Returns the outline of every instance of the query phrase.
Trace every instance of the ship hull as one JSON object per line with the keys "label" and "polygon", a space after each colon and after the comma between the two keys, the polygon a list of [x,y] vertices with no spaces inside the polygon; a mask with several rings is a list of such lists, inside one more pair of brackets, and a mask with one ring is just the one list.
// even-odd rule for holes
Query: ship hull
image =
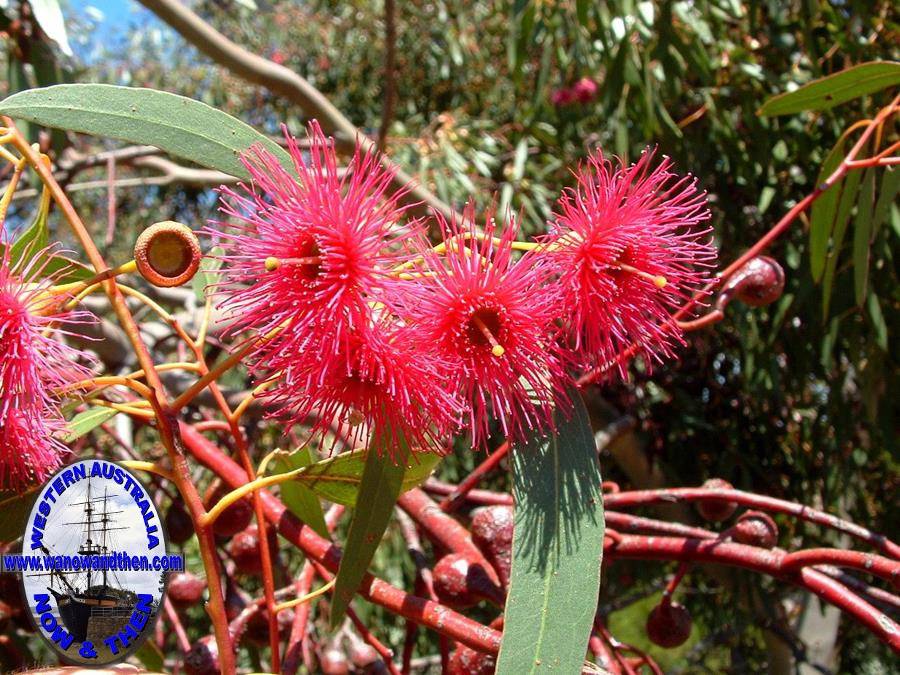
{"label": "ship hull", "polygon": [[55,597],[61,620],[72,636],[75,642],[80,643],[84,642],[87,638],[89,622],[95,608],[122,609],[130,609],[121,605],[113,596],[74,596],[59,593],[49,588]]}

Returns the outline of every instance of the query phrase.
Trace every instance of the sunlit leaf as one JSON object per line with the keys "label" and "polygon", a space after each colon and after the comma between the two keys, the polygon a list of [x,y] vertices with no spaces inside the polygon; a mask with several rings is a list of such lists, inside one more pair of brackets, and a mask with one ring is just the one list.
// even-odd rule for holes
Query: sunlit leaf
{"label": "sunlit leaf", "polygon": [[18,119],[23,119],[45,126],[59,128],[141,144],[152,145],[174,156],[245,179],[250,177],[237,156],[256,143],[260,143],[277,157],[285,167],[291,168],[291,159],[284,149],[243,122],[206,104],[175,94],[149,89],[97,84],[65,84],[20,92],[0,102],[0,113]]}
{"label": "sunlit leaf", "polygon": [[111,408],[99,406],[95,406],[78,414],[69,421],[67,425],[67,432],[63,438],[63,442],[70,443],[79,438],[110,419],[117,415],[120,412]]}
{"label": "sunlit leaf", "polygon": [[774,116],[791,114],[808,110],[820,111],[829,109],[842,103],[900,84],[900,63],[881,61],[876,61],[851,67],[832,75],[815,80],[793,91],[775,96],[766,101],[757,113],[762,116]]}
{"label": "sunlit leaf", "polygon": [[[316,494],[301,481],[289,481],[281,484],[281,498],[283,502],[293,514],[323,537],[330,538],[321,504]],[[284,473],[307,466],[313,463],[312,448],[304,447],[284,456],[278,458],[273,461],[273,473],[277,474]]]}

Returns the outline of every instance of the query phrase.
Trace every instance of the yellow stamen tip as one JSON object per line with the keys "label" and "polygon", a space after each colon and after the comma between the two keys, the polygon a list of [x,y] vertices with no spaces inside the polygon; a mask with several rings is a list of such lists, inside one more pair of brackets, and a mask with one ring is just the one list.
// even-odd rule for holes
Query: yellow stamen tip
{"label": "yellow stamen tip", "polygon": [[664,288],[667,284],[667,279],[663,276],[659,275],[654,277],[654,283],[656,287],[660,289]]}
{"label": "yellow stamen tip", "polygon": [[492,354],[496,357],[502,357],[505,353],[505,348],[498,344],[492,347]]}
{"label": "yellow stamen tip", "polygon": [[279,269],[281,265],[281,261],[276,257],[267,257],[265,261],[265,269],[270,272]]}

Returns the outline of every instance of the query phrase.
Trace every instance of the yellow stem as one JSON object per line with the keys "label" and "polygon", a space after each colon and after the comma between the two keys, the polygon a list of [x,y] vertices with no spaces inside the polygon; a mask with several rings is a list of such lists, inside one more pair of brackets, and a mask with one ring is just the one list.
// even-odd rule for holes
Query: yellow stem
{"label": "yellow stem", "polygon": [[75,293],[79,293],[95,286],[99,286],[102,282],[119,275],[131,273],[136,270],[136,264],[134,259],[113,269],[102,272],[89,279],[85,280],[52,286],[48,290],[52,295]]}
{"label": "yellow stem", "polygon": [[243,414],[257,396],[275,384],[276,379],[270,379],[257,386],[252,392],[243,399],[230,415],[230,420],[234,422],[238,421]]}
{"label": "yellow stem", "polygon": [[278,612],[306,603],[328,592],[335,584],[336,579],[335,577],[317,590],[300,597],[293,600],[287,601],[280,603],[275,606],[275,611]]}
{"label": "yellow stem", "polygon": [[103,400],[101,399],[95,399],[91,403],[104,407],[108,407],[135,417],[139,417],[143,419],[154,419],[156,416],[154,412],[150,410],[139,409],[126,405]]}
{"label": "yellow stem", "polygon": [[304,471],[306,468],[300,468],[285,473],[259,478],[237,488],[225,495],[208,511],[203,519],[204,526],[211,526],[222,512],[234,503],[254,491],[291,480]]}
{"label": "yellow stem", "polygon": [[125,460],[118,463],[129,469],[145,471],[158,475],[171,481],[174,481],[174,475],[169,471],[152,462],[135,460]]}
{"label": "yellow stem", "polygon": [[8,209],[17,186],[28,160],[24,157],[19,160],[14,162],[15,166],[14,171],[0,201],[0,224],[4,223]]}

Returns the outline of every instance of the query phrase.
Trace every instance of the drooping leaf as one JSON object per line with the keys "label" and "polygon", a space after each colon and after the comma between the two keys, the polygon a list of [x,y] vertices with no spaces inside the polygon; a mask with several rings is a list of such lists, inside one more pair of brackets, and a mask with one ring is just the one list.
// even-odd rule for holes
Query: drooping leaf
{"label": "drooping leaf", "polygon": [[22,493],[17,493],[9,491],[0,492],[0,512],[3,516],[0,520],[0,543],[7,543],[21,537],[31,509],[40,486],[35,486]]}
{"label": "drooping leaf", "polygon": [[785,115],[810,110],[819,111],[826,110],[845,102],[900,84],[900,63],[884,61],[875,61],[854,66],[829,76],[815,80],[791,92],[778,95],[767,100],[756,114],[763,116],[772,116]]}
{"label": "drooping leaf", "polygon": [[873,168],[868,168],[862,181],[854,227],[852,253],[854,280],[855,298],[857,306],[862,307],[865,298],[868,281],[868,274],[870,247],[870,237],[872,232],[874,201],[875,180],[876,176]]}
{"label": "drooping leaf", "polygon": [[111,408],[99,406],[94,406],[78,414],[70,420],[67,426],[67,432],[63,438],[64,443],[70,443],[117,415],[119,411]]}
{"label": "drooping leaf", "polygon": [[867,305],[870,319],[875,330],[875,339],[876,343],[883,351],[887,352],[888,348],[888,331],[878,297],[873,291],[868,296]]}
{"label": "drooping leaf", "polygon": [[[293,514],[323,537],[330,538],[321,504],[317,495],[301,481],[289,481],[281,484],[281,498],[283,502]],[[273,463],[273,473],[278,474],[305,467],[313,463],[312,450],[308,447],[304,447],[284,456],[275,459]]]}
{"label": "drooping leaf", "polygon": [[[331,606],[330,624],[333,629],[340,626],[347,609],[358,588],[379,545],[390,520],[395,504],[401,492],[405,470],[404,461],[394,464],[394,458],[405,458],[408,453],[408,447],[395,448],[393,458],[385,444],[391,436],[386,430],[376,429],[373,444],[377,444],[367,453],[365,466],[359,488],[357,506],[354,510],[334,588]],[[377,452],[379,444],[383,452]]]}
{"label": "drooping leaf", "polygon": [[[829,239],[832,235],[837,207],[843,185],[843,180],[833,185],[820,196],[813,204],[810,216],[810,232],[809,236],[810,262],[812,277],[817,282],[821,280],[824,271]],[[819,172],[817,180],[818,185],[822,184],[837,169],[844,157],[844,147],[847,136],[843,135],[826,157]]]}
{"label": "drooping leaf", "polygon": [[50,203],[50,195],[48,190],[43,189],[35,217],[31,225],[22,232],[13,243],[10,250],[10,260],[13,265],[24,258],[29,260],[36,254],[46,248],[49,242],[49,230],[47,222]]}
{"label": "drooping leaf", "polygon": [[859,186],[863,172],[855,170],[850,172],[842,182],[843,183],[831,234],[832,246],[826,258],[822,278],[823,310],[823,319],[827,319],[835,274],[848,224],[859,193]]}
{"label": "drooping leaf", "polygon": [[573,392],[574,408],[569,418],[558,417],[556,433],[546,438],[536,439],[524,447],[514,449],[512,459],[513,488],[515,500],[515,518],[510,587],[504,615],[504,629],[496,672],[500,675],[516,675],[546,671],[565,673],[580,673],[597,606],[604,533],[604,521],[598,457],[586,410],[578,394]]}
{"label": "drooping leaf", "polygon": [[887,219],[890,208],[895,201],[900,190],[900,168],[896,167],[888,167],[884,169],[878,197],[874,209],[872,219],[872,238],[876,235],[880,227]]}
{"label": "drooping leaf", "polygon": [[[355,508],[361,488],[362,479],[368,462],[366,451],[354,451],[337,455],[311,465],[295,479],[321,497],[332,502]],[[437,453],[417,453],[413,454],[409,460],[409,465],[402,476],[401,494],[420,485],[431,475],[441,458]]]}
{"label": "drooping leaf", "polygon": [[60,128],[140,144],[152,145],[174,156],[245,179],[250,176],[238,159],[239,154],[258,142],[275,155],[285,167],[291,167],[290,157],[284,149],[243,122],[204,103],[174,94],[150,89],[98,84],[64,84],[20,92],[0,102],[0,114],[50,127]]}

